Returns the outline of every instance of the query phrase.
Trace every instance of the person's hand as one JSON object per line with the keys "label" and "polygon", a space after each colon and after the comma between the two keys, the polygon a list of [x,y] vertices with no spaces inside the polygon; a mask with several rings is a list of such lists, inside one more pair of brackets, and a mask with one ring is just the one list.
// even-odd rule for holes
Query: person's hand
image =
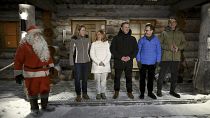
{"label": "person's hand", "polygon": [[126,62],[130,60],[130,57],[128,56],[126,56]]}
{"label": "person's hand", "polygon": [[174,45],[171,45],[171,51],[174,52]]}
{"label": "person's hand", "polygon": [[105,64],[101,61],[99,64],[99,66],[105,66]]}
{"label": "person's hand", "polygon": [[121,61],[125,61],[124,62],[126,61],[126,57],[124,55],[121,59]]}
{"label": "person's hand", "polygon": [[50,75],[54,75],[54,67],[50,67],[49,71]]}
{"label": "person's hand", "polygon": [[173,45],[174,49],[175,50],[173,51],[178,52],[178,48],[174,43],[174,47]]}
{"label": "person's hand", "polygon": [[24,79],[23,75],[21,73],[19,76],[18,74],[15,78],[17,84],[22,84],[22,82]]}

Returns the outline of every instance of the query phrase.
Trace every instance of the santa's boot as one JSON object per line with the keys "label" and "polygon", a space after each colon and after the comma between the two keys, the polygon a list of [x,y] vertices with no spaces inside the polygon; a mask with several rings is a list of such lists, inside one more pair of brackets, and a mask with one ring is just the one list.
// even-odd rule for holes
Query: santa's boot
{"label": "santa's boot", "polygon": [[31,109],[31,113],[30,114],[35,117],[39,117],[43,114],[39,111],[38,100],[37,98],[33,99],[28,100],[30,101]]}
{"label": "santa's boot", "polygon": [[55,111],[55,107],[51,106],[48,105],[48,98],[41,98],[41,107],[43,111],[50,112]]}

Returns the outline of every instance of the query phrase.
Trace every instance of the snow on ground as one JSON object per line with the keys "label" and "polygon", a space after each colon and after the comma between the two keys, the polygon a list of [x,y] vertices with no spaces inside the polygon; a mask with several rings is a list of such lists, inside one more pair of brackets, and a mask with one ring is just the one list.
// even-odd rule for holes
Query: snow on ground
{"label": "snow on ground", "polygon": [[[125,106],[121,105],[99,106],[74,106],[72,107],[68,105],[57,105],[56,107],[56,111],[49,113],[44,112],[42,118],[84,118],[82,117],[89,118],[96,118],[107,117],[111,118],[116,117],[120,118],[121,117],[125,118],[126,117],[152,117],[152,118],[156,117],[160,118],[162,117],[167,118],[192,118],[196,117],[205,118],[210,118],[210,100],[208,100],[208,101],[204,103],[192,104],[176,104],[154,105],[133,105]],[[0,117],[3,118],[30,118],[31,116],[29,115],[30,111],[30,106],[28,102],[23,99],[17,98],[13,98],[11,99],[1,99],[0,102]],[[210,95],[209,95],[205,97],[210,97]],[[197,97],[199,96],[201,95],[197,95]]]}
{"label": "snow on ground", "polygon": [[[182,88],[186,85],[181,85],[178,90],[181,95],[181,98],[175,98],[169,95],[168,89],[163,90],[163,97],[158,97],[158,100],[153,100],[147,96],[145,92],[145,99],[141,100],[137,97],[139,96],[138,87],[138,81],[134,82],[134,93],[135,99],[133,100],[128,99],[126,92],[125,86],[126,85],[122,84],[122,89],[120,92],[120,97],[116,100],[112,100],[113,90],[113,84],[109,81],[107,93],[107,100],[96,100],[95,97],[96,96],[95,89],[95,85],[94,81],[88,81],[88,93],[91,99],[91,100],[80,103],[74,103],[75,94],[74,89],[74,85],[72,81],[65,82],[61,82],[56,85],[52,87],[49,100],[50,100],[50,104],[56,107],[56,111],[48,113],[44,112],[41,118],[116,118],[114,117],[121,118],[210,118],[210,95],[197,94],[190,91],[187,91],[190,86],[186,88]],[[25,101],[22,87],[14,83],[16,82],[0,81],[0,118],[31,118],[30,114],[30,107],[29,102]],[[97,104],[90,105],[90,103],[95,103]],[[195,100],[192,102],[187,102],[192,100]],[[183,101],[188,101],[186,102],[183,103]],[[104,103],[106,104],[99,104]]]}

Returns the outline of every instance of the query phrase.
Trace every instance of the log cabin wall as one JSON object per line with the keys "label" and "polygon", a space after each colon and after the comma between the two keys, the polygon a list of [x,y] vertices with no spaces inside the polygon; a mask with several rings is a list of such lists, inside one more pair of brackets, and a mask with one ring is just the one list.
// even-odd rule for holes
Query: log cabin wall
{"label": "log cabin wall", "polygon": [[[132,8],[130,6],[124,7],[126,6],[120,7],[122,6],[103,6],[103,11],[102,9],[95,6],[87,6],[82,9],[80,5],[78,7],[74,6],[70,6],[70,10],[66,8],[64,7],[66,6],[59,6],[60,10],[58,8],[58,11],[64,11],[56,13],[57,19],[53,24],[55,24],[56,29],[55,29],[57,36],[55,40],[54,39],[54,44],[58,44],[61,49],[61,59],[61,66],[64,68],[68,69],[68,43],[70,39],[73,32],[72,29],[72,20],[86,20],[87,22],[93,20],[106,20],[105,30],[108,38],[111,40],[113,36],[117,34],[119,30],[120,26],[121,23],[125,21],[140,20],[155,20],[156,27],[155,32],[156,35],[159,35],[164,29],[168,24],[168,17],[171,13],[168,7],[156,7],[150,6],[150,10],[147,10],[147,7],[144,7],[136,6]],[[184,50],[185,61],[183,62],[184,68],[182,73],[180,73],[184,78],[185,81],[192,80],[193,71],[195,62],[195,59],[198,58],[198,44],[199,38],[200,22],[200,18],[199,13],[196,12],[195,14],[187,14],[189,15],[184,17],[184,23],[179,23],[183,25],[182,29],[185,35],[187,41],[187,45]],[[114,7],[120,11],[122,11],[120,13],[116,12],[108,12],[111,10],[107,10]],[[66,37],[64,40],[63,35],[63,30],[66,30]],[[124,12],[123,11],[123,10],[127,10],[130,9],[130,11]],[[138,14],[138,10],[143,12]],[[152,14],[155,10],[157,11],[153,14]],[[136,12],[131,12],[134,11]]]}
{"label": "log cabin wall", "polygon": [[[142,5],[99,5],[101,6],[96,5],[64,4],[61,3],[54,6],[49,4],[52,8],[43,10],[42,8],[47,8],[47,6],[43,6],[43,4],[41,4],[42,7],[40,9],[40,5],[35,4],[36,6],[36,24],[44,28],[46,23],[53,31],[53,37],[50,38],[50,44],[54,45],[58,45],[61,50],[61,66],[65,69],[69,70],[68,55],[68,44],[71,36],[73,32],[72,29],[72,20],[84,20],[88,21],[99,20],[106,20],[105,28],[106,34],[107,32],[107,37],[111,40],[114,35],[116,35],[119,30],[121,23],[125,21],[138,20],[155,20],[156,24],[156,35],[159,35],[160,32],[164,30],[167,25],[167,17],[175,11],[170,10],[170,6],[146,5],[148,6]],[[190,80],[191,75],[194,65],[194,58],[198,58],[198,41],[200,26],[200,10],[199,8],[194,11],[186,11],[185,21],[186,23],[184,29],[183,28],[187,42],[187,46],[184,52],[187,62],[188,70],[185,69],[185,78]],[[18,8],[13,3],[12,7],[6,7],[8,8],[0,7],[0,8],[5,9],[12,8],[12,10],[1,10],[0,20],[7,21],[18,21],[19,19],[18,12]],[[64,39],[63,35],[65,29],[66,35]],[[57,8],[56,13],[53,8]],[[50,13],[45,11],[52,11]]]}

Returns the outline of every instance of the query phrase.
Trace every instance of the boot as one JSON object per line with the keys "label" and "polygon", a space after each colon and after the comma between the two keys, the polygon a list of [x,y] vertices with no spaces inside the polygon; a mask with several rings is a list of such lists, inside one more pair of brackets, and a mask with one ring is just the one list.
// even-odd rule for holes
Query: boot
{"label": "boot", "polygon": [[147,94],[149,95],[148,96],[153,99],[157,99],[158,98],[154,95],[155,94],[151,92]]}
{"label": "boot", "polygon": [[106,97],[105,93],[101,93],[101,97],[102,99],[106,99]]}
{"label": "boot", "polygon": [[134,97],[132,93],[133,92],[128,92],[127,95],[130,99],[134,99]]}
{"label": "boot", "polygon": [[48,105],[48,98],[41,98],[41,107],[43,111],[50,112],[55,111],[55,107],[51,106]]}
{"label": "boot", "polygon": [[142,99],[144,99],[144,94],[140,94],[139,98]]}
{"label": "boot", "polygon": [[119,91],[115,91],[114,96],[113,94],[113,99],[117,99],[119,95]]}
{"label": "boot", "polygon": [[158,97],[162,97],[163,96],[161,91],[157,91],[157,95]]}
{"label": "boot", "polygon": [[173,91],[169,91],[171,92],[169,94],[177,98],[180,98],[180,95],[177,93]]}
{"label": "boot", "polygon": [[101,95],[99,94],[97,94],[96,97],[97,100],[100,100],[101,99]]}
{"label": "boot", "polygon": [[77,95],[77,97],[75,99],[76,102],[81,102],[82,98],[81,99],[81,95]]}
{"label": "boot", "polygon": [[83,99],[87,99],[86,100],[90,99],[88,95],[89,94],[84,94],[82,95]]}
{"label": "boot", "polygon": [[29,102],[30,100],[31,111],[30,115],[32,115],[34,117],[38,117],[42,115],[40,111],[39,112],[38,99],[36,98],[34,99],[30,99]]}

